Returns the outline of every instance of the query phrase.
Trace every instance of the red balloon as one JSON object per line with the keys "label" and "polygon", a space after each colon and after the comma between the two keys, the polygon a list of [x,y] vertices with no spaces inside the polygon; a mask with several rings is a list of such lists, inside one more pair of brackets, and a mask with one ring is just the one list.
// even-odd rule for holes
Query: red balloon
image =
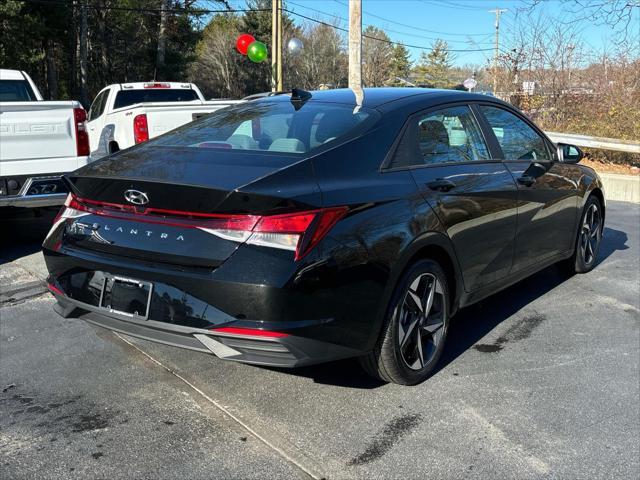
{"label": "red balloon", "polygon": [[248,46],[256,40],[252,35],[248,34],[241,34],[236,41],[236,47],[239,52],[244,55],[247,55]]}

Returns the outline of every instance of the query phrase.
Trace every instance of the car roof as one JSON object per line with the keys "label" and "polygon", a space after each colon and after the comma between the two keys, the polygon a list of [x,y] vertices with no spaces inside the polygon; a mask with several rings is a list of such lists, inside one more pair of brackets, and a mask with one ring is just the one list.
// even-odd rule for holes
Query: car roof
{"label": "car roof", "polygon": [[[376,108],[389,103],[418,96],[422,99],[427,98],[437,104],[444,100],[449,101],[471,101],[475,100],[490,101],[495,101],[495,98],[484,95],[455,90],[403,87],[377,87],[377,88],[363,88],[363,98],[361,106],[371,108]],[[309,91],[313,95],[309,101],[331,103],[339,103],[349,105],[356,105],[356,95],[353,89],[346,88],[340,89]],[[289,94],[270,96],[266,94],[261,98],[257,98],[257,101],[289,101]]]}
{"label": "car roof", "polygon": [[25,80],[25,78],[21,71],[17,70],[5,69],[0,69],[0,79],[5,80]]}

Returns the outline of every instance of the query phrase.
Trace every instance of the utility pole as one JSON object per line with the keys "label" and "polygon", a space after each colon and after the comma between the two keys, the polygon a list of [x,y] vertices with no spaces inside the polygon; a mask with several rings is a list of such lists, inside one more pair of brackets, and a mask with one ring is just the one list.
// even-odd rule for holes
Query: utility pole
{"label": "utility pole", "polygon": [[495,13],[496,18],[495,21],[495,47],[494,51],[493,72],[493,94],[495,95],[497,91],[497,75],[498,67],[499,45],[499,33],[500,17],[502,13],[505,13],[509,10],[497,8],[488,12],[490,13]]}
{"label": "utility pole", "polygon": [[360,91],[362,90],[362,4],[361,0],[349,0],[349,69],[348,84],[349,88]]}
{"label": "utility pole", "polygon": [[282,0],[272,0],[272,44],[271,48],[272,56],[271,66],[272,72],[272,91],[283,91],[282,76]]}
{"label": "utility pole", "polygon": [[283,73],[282,62],[283,48],[282,44],[283,40],[283,31],[282,14],[283,4],[282,0],[277,0],[278,10],[278,43],[277,60],[278,58],[277,67],[277,87],[278,91],[283,91]]}

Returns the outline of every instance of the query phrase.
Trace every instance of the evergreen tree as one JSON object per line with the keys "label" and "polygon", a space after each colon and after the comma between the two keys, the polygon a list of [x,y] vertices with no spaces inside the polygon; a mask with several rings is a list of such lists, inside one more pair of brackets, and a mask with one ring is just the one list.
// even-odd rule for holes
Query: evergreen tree
{"label": "evergreen tree", "polygon": [[392,79],[391,80],[393,85],[398,86],[406,86],[406,83],[397,79],[400,78],[406,79],[410,75],[412,63],[410,59],[410,54],[407,48],[403,44],[399,44],[393,48],[391,75]]}
{"label": "evergreen tree", "polygon": [[435,88],[448,88],[453,84],[449,78],[450,71],[454,59],[450,52],[446,41],[438,39],[432,45],[431,49],[428,53],[422,52],[419,63],[414,72],[419,82]]}

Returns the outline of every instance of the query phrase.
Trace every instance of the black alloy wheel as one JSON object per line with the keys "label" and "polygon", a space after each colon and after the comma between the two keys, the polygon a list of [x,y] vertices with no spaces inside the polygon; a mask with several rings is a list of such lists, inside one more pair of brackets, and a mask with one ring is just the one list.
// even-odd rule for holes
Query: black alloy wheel
{"label": "black alloy wheel", "polygon": [[582,214],[578,230],[574,254],[569,260],[568,265],[570,272],[575,273],[587,273],[595,267],[601,243],[603,230],[603,210],[599,199],[592,195],[587,201]]}
{"label": "black alloy wheel", "polygon": [[406,271],[397,284],[380,337],[373,351],[361,359],[362,365],[369,374],[388,382],[409,385],[421,382],[428,377],[435,367],[444,347],[448,325],[448,311],[449,299],[446,276],[440,266],[432,260],[426,259],[417,262]]}

